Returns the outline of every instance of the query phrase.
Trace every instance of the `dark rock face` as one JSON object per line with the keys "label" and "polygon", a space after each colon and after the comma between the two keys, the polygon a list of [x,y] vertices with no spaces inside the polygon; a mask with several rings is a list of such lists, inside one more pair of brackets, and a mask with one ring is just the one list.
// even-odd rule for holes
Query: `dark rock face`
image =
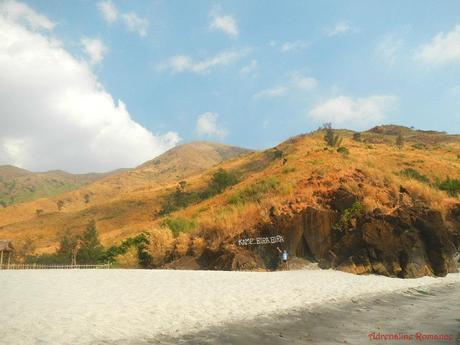
{"label": "dark rock face", "polygon": [[458,249],[453,234],[459,232],[449,231],[448,226],[439,212],[425,207],[418,207],[406,208],[402,207],[388,215],[383,215],[379,212],[358,217],[354,227],[345,231],[338,230],[333,226],[341,214],[337,212],[308,208],[298,214],[291,217],[282,217],[275,220],[272,226],[280,230],[286,240],[286,246],[291,253],[301,257],[317,260],[324,269],[330,267],[349,272],[359,274],[374,273],[389,276],[411,278],[425,276],[444,276],[450,272],[458,272],[453,258]]}
{"label": "dark rock face", "polygon": [[288,204],[289,211],[279,212],[275,209],[270,210],[270,222],[262,224],[241,234],[241,238],[283,236],[285,243],[277,244],[239,246],[236,238],[229,238],[223,241],[218,248],[208,248],[194,261],[190,259],[180,262],[171,264],[171,268],[181,268],[182,264],[202,269],[237,270],[276,269],[280,264],[280,257],[276,247],[287,249],[291,256],[318,262],[320,268],[332,268],[356,274],[377,274],[394,277],[411,278],[426,276],[442,276],[458,270],[454,257],[460,252],[460,204],[453,205],[444,220],[440,212],[429,208],[419,203],[415,205],[402,203],[391,214],[384,214],[379,208],[369,214],[359,213],[346,218],[346,226],[343,226],[344,216],[356,202],[357,198],[345,190],[340,188],[326,198],[329,202],[330,209],[318,209],[305,205]]}

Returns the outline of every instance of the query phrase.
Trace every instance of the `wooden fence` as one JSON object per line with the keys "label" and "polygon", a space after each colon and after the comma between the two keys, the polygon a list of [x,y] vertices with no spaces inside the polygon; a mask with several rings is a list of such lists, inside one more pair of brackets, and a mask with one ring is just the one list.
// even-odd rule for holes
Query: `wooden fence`
{"label": "wooden fence", "polygon": [[110,269],[112,264],[108,264],[88,265],[69,265],[47,264],[6,264],[0,265],[0,270],[15,270],[38,269]]}

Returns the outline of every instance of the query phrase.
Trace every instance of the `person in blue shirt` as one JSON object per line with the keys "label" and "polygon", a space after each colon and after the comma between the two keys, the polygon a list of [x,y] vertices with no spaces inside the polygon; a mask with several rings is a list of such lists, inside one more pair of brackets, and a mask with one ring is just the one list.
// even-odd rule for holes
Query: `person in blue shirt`
{"label": "person in blue shirt", "polygon": [[287,270],[289,269],[288,262],[288,253],[286,249],[285,248],[282,252],[281,250],[278,246],[277,249],[280,254],[281,254],[281,258],[283,263],[284,268]]}

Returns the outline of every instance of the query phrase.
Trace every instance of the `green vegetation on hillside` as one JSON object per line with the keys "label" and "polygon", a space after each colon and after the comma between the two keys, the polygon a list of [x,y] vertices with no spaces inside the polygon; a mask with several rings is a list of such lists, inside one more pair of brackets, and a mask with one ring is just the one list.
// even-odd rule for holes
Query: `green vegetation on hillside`
{"label": "green vegetation on hillside", "polygon": [[212,175],[211,179],[208,183],[207,187],[202,190],[186,191],[187,182],[183,181],[179,182],[174,192],[163,197],[162,207],[158,214],[161,216],[166,215],[170,213],[207,199],[223,192],[227,188],[237,183],[238,179],[234,173],[221,169],[220,169]]}

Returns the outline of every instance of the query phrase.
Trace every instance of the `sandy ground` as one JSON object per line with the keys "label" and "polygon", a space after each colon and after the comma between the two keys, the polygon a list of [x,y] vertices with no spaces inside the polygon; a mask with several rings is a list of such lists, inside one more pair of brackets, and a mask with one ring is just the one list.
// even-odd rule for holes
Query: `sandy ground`
{"label": "sandy ground", "polygon": [[[284,272],[226,272],[202,271],[127,270],[30,270],[26,271],[0,271],[0,344],[138,344],[168,342],[173,335],[177,341],[186,340],[193,344],[193,336],[205,331],[210,335],[217,330],[230,325],[260,325],[261,319],[269,316],[268,322],[280,320],[290,321],[292,316],[301,313],[302,321],[306,317],[304,313],[313,312],[320,306],[332,306],[358,299],[388,294],[401,296],[411,288],[426,289],[445,287],[451,284],[460,285],[460,274],[451,274],[444,278],[394,279],[377,276],[358,276],[331,270],[307,270]],[[228,342],[228,344],[259,344],[256,342],[242,342],[247,332],[241,332],[238,342]],[[446,299],[454,304],[459,301],[457,294]],[[366,335],[370,330],[370,325],[363,328]],[[307,331],[303,336],[308,337],[312,334]],[[333,308],[330,315],[336,315]],[[264,327],[259,330],[264,335]],[[309,338],[302,339],[306,344]]]}
{"label": "sandy ground", "polygon": [[[369,297],[355,299],[351,302],[326,304],[307,311],[298,312],[287,315],[260,318],[247,322],[235,322],[196,333],[177,337],[166,337],[142,342],[136,341],[132,344],[185,345],[286,345],[322,345],[345,344],[362,345],[366,344],[387,345],[403,344],[452,345],[460,345],[460,284],[448,284],[448,286],[411,289],[403,293]],[[373,333],[383,335],[397,334],[412,335],[412,340],[377,340],[368,336]],[[447,341],[422,340],[422,335],[442,334],[450,336]]]}

